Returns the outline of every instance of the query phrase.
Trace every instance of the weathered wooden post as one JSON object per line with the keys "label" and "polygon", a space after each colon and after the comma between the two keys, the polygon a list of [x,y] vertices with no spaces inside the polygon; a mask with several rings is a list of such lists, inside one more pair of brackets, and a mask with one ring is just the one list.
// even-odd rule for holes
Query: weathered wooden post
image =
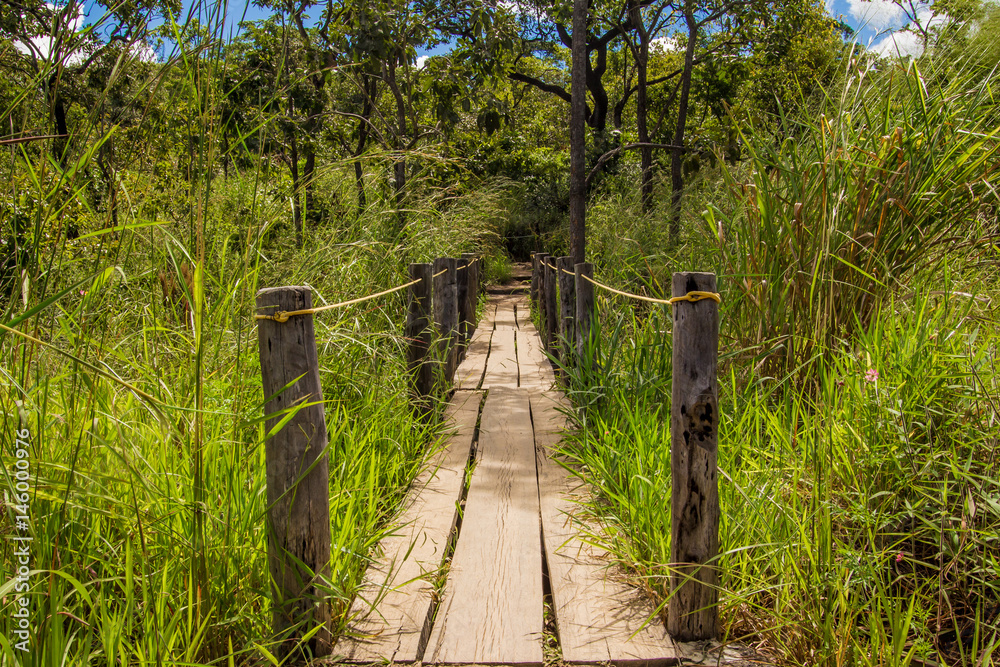
{"label": "weathered wooden post", "polygon": [[545,265],[549,255],[543,252],[534,254],[538,264],[537,282],[538,280],[537,300],[535,305],[537,309],[540,334],[543,344],[547,344],[547,326],[546,313],[547,293],[545,287],[546,268]]}
{"label": "weathered wooden post", "polygon": [[554,356],[559,356],[556,347],[556,342],[558,338],[559,329],[557,301],[557,291],[558,279],[555,264],[555,257],[545,256],[545,304],[546,326],[545,344],[548,351]]}
{"label": "weathered wooden post", "polygon": [[466,347],[471,334],[470,316],[469,312],[471,305],[469,298],[470,286],[470,264],[468,258],[457,258],[456,263],[456,302],[458,314],[458,323],[456,344],[457,348],[457,360],[461,361],[465,356]]}
{"label": "weathered wooden post", "polygon": [[[290,420],[265,443],[267,501],[269,509],[267,516],[268,565],[271,582],[273,632],[283,640],[281,652],[286,655],[301,637],[319,625],[323,627],[308,641],[313,655],[329,655],[332,639],[328,626],[330,615],[328,603],[322,591],[329,586],[331,546],[328,489],[329,483],[327,452],[328,436],[325,419],[312,314],[290,316],[283,322],[267,319],[257,320],[263,396],[274,396],[265,404],[266,429],[269,433],[289,412],[295,412]],[[300,286],[261,289],[256,296],[258,314],[268,315],[312,308],[311,288]]]}
{"label": "weathered wooden post", "polygon": [[432,266],[428,263],[409,264],[408,271],[411,280],[420,280],[409,287],[408,309],[404,334],[407,341],[407,365],[411,380],[413,405],[418,414],[425,415],[430,413],[434,379],[434,366],[428,357],[433,337],[431,326],[432,316]]}
{"label": "weathered wooden post", "polygon": [[[718,303],[711,299],[703,298],[697,301],[678,301],[673,307],[673,374],[671,424],[672,519],[671,538],[671,595],[668,608],[668,632],[677,640],[688,641],[712,638],[718,635],[718,593],[719,507],[717,473],[718,430],[719,426],[717,372],[719,326]],[[716,293],[715,274],[686,272],[673,274],[672,295],[680,298],[693,292]]]}
{"label": "weathered wooden post", "polygon": [[438,347],[443,382],[441,389],[446,392],[457,364],[458,312],[457,295],[456,258],[438,258],[433,261],[433,274],[442,274],[433,279],[433,304],[434,320],[440,337]]}
{"label": "weathered wooden post", "polygon": [[572,256],[559,257],[556,264],[559,285],[560,335],[560,355],[564,368],[573,364],[575,345],[575,328],[576,304],[574,262]]}
{"label": "weathered wooden post", "polygon": [[576,263],[574,269],[576,304],[576,348],[578,357],[582,358],[591,335],[591,331],[596,328],[595,312],[594,285],[588,278],[593,279],[593,263]]}
{"label": "weathered wooden post", "polygon": [[539,283],[539,253],[535,252],[531,253],[532,271],[531,283],[529,292],[530,304],[533,311],[537,308],[538,303]]}

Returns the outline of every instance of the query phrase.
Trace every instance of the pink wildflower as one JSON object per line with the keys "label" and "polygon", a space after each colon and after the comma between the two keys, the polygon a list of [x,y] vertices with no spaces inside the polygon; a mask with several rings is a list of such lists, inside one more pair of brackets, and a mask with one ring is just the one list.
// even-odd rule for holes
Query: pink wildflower
{"label": "pink wildflower", "polygon": [[898,552],[895,558],[896,563],[900,563],[903,560],[904,556],[902,552]]}
{"label": "pink wildflower", "polygon": [[877,381],[879,376],[877,369],[868,369],[865,375],[865,381],[871,383]]}

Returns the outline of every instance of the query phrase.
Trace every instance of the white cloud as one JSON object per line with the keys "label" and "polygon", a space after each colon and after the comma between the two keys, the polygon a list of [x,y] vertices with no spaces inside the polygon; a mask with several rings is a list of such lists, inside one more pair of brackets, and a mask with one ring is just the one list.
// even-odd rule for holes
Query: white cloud
{"label": "white cloud", "polygon": [[683,50],[676,38],[672,36],[661,36],[650,41],[650,51],[655,53],[657,52],[665,54],[679,52]]}
{"label": "white cloud", "polygon": [[849,12],[861,25],[878,31],[882,30],[902,27],[906,17],[902,8],[889,0],[847,0]]}
{"label": "white cloud", "polygon": [[871,50],[883,56],[894,56],[903,57],[907,56],[918,57],[923,53],[923,46],[921,38],[917,35],[911,32],[896,32],[885,36],[872,46]]}
{"label": "white cloud", "polygon": [[430,57],[431,56],[418,56],[416,60],[416,69],[423,69]]}
{"label": "white cloud", "polygon": [[[13,46],[21,52],[29,55],[38,54],[41,59],[46,60],[50,58],[52,50],[56,43],[56,39],[51,35],[38,35],[29,40],[30,45],[20,41],[15,41]],[[81,2],[77,7],[77,14],[69,19],[66,27],[69,32],[77,33],[82,29],[85,18],[84,10]],[[65,64],[76,64],[83,61],[83,54],[77,51],[62,54]],[[59,9],[54,5],[46,2],[46,7],[51,10]]]}

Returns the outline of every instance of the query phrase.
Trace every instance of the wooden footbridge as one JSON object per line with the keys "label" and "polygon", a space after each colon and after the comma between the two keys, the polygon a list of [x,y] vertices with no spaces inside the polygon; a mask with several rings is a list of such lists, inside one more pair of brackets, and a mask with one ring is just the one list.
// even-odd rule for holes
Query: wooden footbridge
{"label": "wooden footbridge", "polygon": [[457,367],[454,393],[445,413],[452,433],[411,489],[396,533],[385,540],[351,612],[349,634],[333,650],[349,663],[385,662],[439,664],[541,665],[543,661],[543,595],[548,587],[563,663],[660,665],[676,663],[676,651],[653,607],[638,592],[619,581],[604,552],[582,539],[574,515],[581,490],[578,480],[550,456],[564,429],[566,400],[554,387],[555,378],[523,296],[494,296],[486,303],[486,313],[472,338],[464,361]]}
{"label": "wooden footbridge", "polygon": [[[718,517],[716,450],[718,425],[716,374],[718,312],[714,274],[675,273],[670,301],[627,294],[593,281],[591,265],[535,254],[530,294],[544,321],[544,337],[533,327],[523,287],[490,296],[482,320],[474,324],[479,271],[476,260],[440,258],[432,264],[410,264],[410,283],[344,303],[312,308],[309,287],[271,288],[258,292],[258,333],[267,430],[268,563],[272,584],[273,629],[283,655],[293,650],[349,664],[412,663],[451,665],[540,665],[557,657],[544,654],[546,595],[562,664],[676,665],[682,645],[673,643],[654,607],[616,572],[607,553],[587,540],[578,513],[585,487],[553,457],[566,426],[567,401],[556,387],[554,371],[542,344],[568,362],[577,356],[594,320],[593,285],[629,297],[674,305],[671,429],[672,497],[663,510],[672,512],[671,591],[667,628],[677,639],[703,639],[716,636]],[[445,413],[449,436],[412,485],[393,533],[382,541],[350,611],[348,630],[335,645],[329,631],[329,610],[320,581],[327,577],[330,560],[327,435],[311,314],[376,298],[410,288],[406,332],[414,391],[414,409],[424,412],[449,378],[453,386]]]}

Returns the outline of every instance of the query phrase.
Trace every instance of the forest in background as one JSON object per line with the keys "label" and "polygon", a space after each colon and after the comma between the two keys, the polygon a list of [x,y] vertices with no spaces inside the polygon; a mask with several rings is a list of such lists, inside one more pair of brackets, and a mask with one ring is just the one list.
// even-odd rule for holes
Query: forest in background
{"label": "forest in background", "polygon": [[[264,17],[229,35],[244,7],[145,0],[92,8],[86,23],[77,2],[56,5],[10,0],[0,7],[0,170],[8,184],[0,193],[0,441],[4,460],[0,598],[0,658],[6,665],[277,664],[277,641],[271,634],[264,522],[263,404],[252,305],[258,287],[308,283],[318,304],[339,302],[407,282],[406,264],[471,251],[485,257],[486,280],[500,281],[534,249],[562,256],[569,250],[569,133],[571,2],[260,2]],[[723,294],[720,363],[721,612],[726,634],[782,665],[988,665],[1000,638],[1000,483],[994,454],[1000,434],[998,227],[1000,10],[991,1],[900,2],[922,55],[890,58],[857,45],[848,26],[808,0],[594,0],[589,8],[586,129],[587,255],[600,281],[634,293],[663,297],[674,270],[715,271]],[[563,452],[597,492],[590,511],[615,559],[659,602],[669,594],[669,445],[670,311],[610,297],[600,303],[602,334],[567,380],[578,427]],[[404,297],[395,293],[380,301],[324,313],[316,321],[330,444],[332,556],[328,587],[336,633],[341,632],[369,556],[441,429],[411,416],[402,340]],[[31,534],[30,651],[19,650],[17,541]],[[30,493],[19,491],[15,451],[27,451]]]}

